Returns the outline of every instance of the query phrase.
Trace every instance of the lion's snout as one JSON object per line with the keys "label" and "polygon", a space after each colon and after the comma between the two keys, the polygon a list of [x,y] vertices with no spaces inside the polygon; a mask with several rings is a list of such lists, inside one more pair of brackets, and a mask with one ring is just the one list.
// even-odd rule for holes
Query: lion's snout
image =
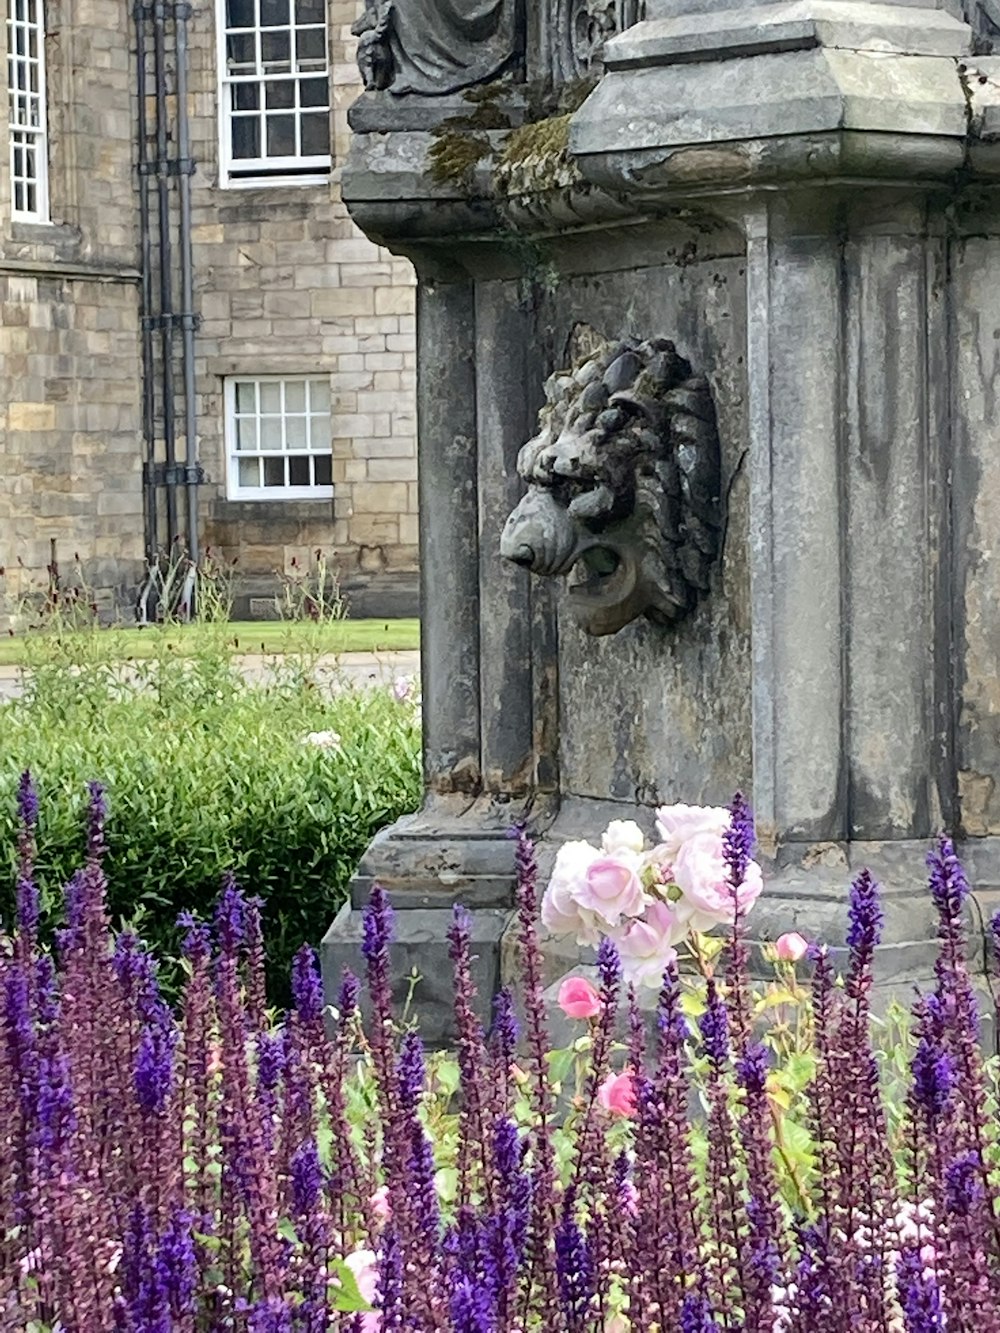
{"label": "lion's snout", "polygon": [[563,508],[556,501],[550,492],[532,488],[508,517],[501,537],[500,550],[503,558],[536,574],[549,576],[565,573],[571,565],[577,548],[579,533]]}

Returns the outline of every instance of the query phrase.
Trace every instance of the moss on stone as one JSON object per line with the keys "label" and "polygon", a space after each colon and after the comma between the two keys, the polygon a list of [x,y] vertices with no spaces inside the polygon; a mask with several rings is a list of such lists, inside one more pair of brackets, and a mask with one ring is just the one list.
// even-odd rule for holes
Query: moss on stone
{"label": "moss on stone", "polygon": [[442,127],[435,136],[428,154],[430,176],[434,183],[440,185],[468,185],[479,162],[491,154],[492,147],[488,136],[465,129]]}
{"label": "moss on stone", "polygon": [[569,154],[569,130],[571,115],[565,114],[527,124],[511,132],[503,145],[494,174],[494,180],[499,192],[506,195],[524,195],[572,185],[579,180],[579,173]]}

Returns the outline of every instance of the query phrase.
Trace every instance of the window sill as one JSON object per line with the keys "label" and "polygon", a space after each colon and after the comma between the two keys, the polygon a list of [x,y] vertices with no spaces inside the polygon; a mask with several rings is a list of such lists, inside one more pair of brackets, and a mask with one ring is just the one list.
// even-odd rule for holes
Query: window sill
{"label": "window sill", "polygon": [[233,523],[256,522],[267,519],[324,522],[332,522],[333,514],[333,491],[327,498],[253,499],[220,497],[214,504],[214,514],[217,519]]}
{"label": "window sill", "polygon": [[245,191],[308,188],[316,188],[329,185],[331,169],[307,175],[281,175],[240,178],[228,178],[220,177],[219,188],[223,190],[236,191]]}

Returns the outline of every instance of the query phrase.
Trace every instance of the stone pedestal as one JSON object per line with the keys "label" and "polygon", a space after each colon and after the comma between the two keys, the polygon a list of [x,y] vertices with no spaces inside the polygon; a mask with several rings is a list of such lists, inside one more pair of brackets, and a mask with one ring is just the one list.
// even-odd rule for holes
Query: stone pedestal
{"label": "stone pedestal", "polygon": [[[456,179],[441,175],[441,140],[470,133],[456,126],[356,135],[343,192],[358,224],[417,264],[427,809],[374,844],[358,879],[385,878],[401,905],[442,894],[509,911],[513,859],[502,826],[525,817],[543,840],[543,862],[563,837],[595,835],[610,817],[634,817],[649,829],[659,802],[726,802],[737,787],[752,793],[768,884],[751,922],[762,940],[789,929],[841,943],[848,881],[867,864],[888,887],[882,977],[897,990],[930,973],[934,924],[922,888],[925,843],[943,826],[959,833],[983,912],[1000,896],[1000,567],[993,554],[1000,517],[1000,351],[1000,86],[977,8],[974,34],[957,4],[875,4],[830,0],[723,7],[711,0],[648,0],[645,18],[604,45],[600,80],[575,112],[516,129],[483,129],[481,159]],[[686,617],[667,627],[641,619],[604,638],[585,635],[569,615],[563,581],[533,576],[499,559],[502,525],[521,494],[516,452],[532,434],[546,376],[564,364],[582,325],[607,338],[668,338],[712,388],[721,446],[723,542],[708,591]],[[336,928],[325,944],[330,972],[345,954]]]}

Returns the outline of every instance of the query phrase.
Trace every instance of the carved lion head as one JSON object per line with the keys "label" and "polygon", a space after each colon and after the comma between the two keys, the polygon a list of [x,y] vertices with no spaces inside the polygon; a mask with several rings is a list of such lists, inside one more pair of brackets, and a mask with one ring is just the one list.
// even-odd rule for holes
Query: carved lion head
{"label": "carved lion head", "polygon": [[709,570],[720,549],[720,453],[715,410],[707,381],[692,376],[691,366],[668,340],[600,342],[572,371],[556,373],[548,381],[537,434],[519,451],[518,470],[529,490],[508,519],[500,542],[503,557],[541,576],[568,576],[568,602],[582,629],[593,635],[614,634],[640,615],[664,625],[685,616],[708,586]]}

